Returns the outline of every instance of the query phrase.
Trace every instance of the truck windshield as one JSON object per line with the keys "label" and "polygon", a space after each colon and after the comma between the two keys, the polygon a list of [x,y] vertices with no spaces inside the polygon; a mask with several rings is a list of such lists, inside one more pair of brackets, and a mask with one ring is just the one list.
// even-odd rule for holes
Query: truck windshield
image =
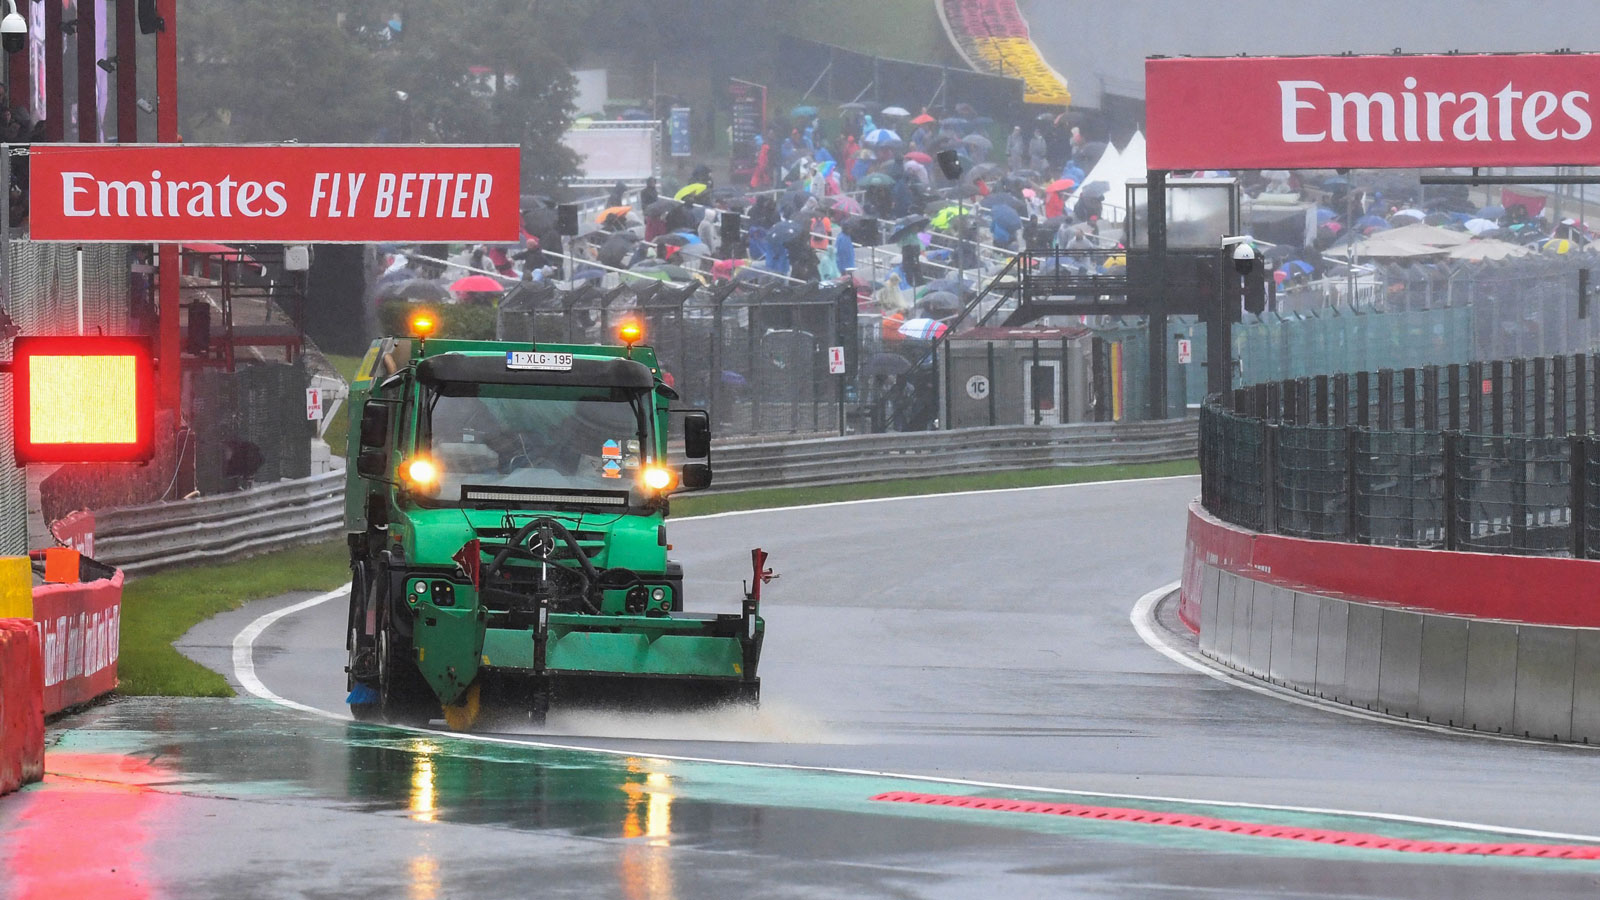
{"label": "truck windshield", "polygon": [[645,411],[649,392],[615,388],[515,386],[445,383],[425,394],[428,409],[419,446],[426,446],[439,470],[440,486],[436,503],[460,502],[465,486],[620,491],[635,492],[637,471],[652,456],[649,423]]}

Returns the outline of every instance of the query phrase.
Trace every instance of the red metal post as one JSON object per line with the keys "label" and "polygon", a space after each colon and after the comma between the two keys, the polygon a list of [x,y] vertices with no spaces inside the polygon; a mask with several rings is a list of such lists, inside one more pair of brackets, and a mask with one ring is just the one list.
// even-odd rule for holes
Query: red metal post
{"label": "red metal post", "polygon": [[64,82],[63,72],[64,52],[62,27],[62,5],[58,2],[45,2],[45,70],[43,74],[46,87],[46,130],[47,140],[54,142],[64,141],[66,134],[65,123]]}
{"label": "red metal post", "polygon": [[[159,390],[164,408],[178,410],[181,400],[180,271],[180,251],[177,244],[162,244],[158,252],[159,280]],[[177,74],[177,0],[158,0],[157,8],[164,25],[157,35],[156,75],[158,100],[157,123],[157,141],[163,143],[179,142]]]}
{"label": "red metal post", "polygon": [[77,4],[77,73],[78,141],[82,143],[94,143],[99,141],[98,124],[98,104],[96,80],[96,29],[95,4],[91,2],[81,2]]}
{"label": "red metal post", "polygon": [[116,79],[117,141],[121,143],[134,143],[138,141],[137,73],[138,35],[136,4],[130,0],[118,0],[116,4],[115,53],[117,64],[115,72]]}

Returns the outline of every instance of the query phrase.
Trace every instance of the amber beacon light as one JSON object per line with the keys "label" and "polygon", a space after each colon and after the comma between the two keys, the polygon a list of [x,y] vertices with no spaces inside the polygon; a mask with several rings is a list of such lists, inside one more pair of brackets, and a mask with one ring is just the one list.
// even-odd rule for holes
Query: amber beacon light
{"label": "amber beacon light", "polygon": [[154,403],[153,360],[149,341],[130,337],[17,337],[9,368],[13,381],[12,412],[15,459],[19,466],[32,463],[113,462],[147,462],[153,457]]}

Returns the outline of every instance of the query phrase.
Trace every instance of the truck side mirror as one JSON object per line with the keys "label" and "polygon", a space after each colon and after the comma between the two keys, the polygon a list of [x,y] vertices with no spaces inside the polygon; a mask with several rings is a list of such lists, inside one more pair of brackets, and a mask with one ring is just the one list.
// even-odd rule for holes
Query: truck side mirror
{"label": "truck side mirror", "polygon": [[358,453],[356,465],[357,473],[364,478],[383,479],[387,477],[388,453],[380,447],[378,448],[364,448]]}
{"label": "truck side mirror", "polygon": [[709,458],[711,450],[711,428],[708,413],[696,410],[686,413],[684,422],[685,444],[685,457],[690,460],[704,460]]}
{"label": "truck side mirror", "polygon": [[713,473],[710,464],[705,462],[688,462],[682,467],[680,475],[680,486],[686,490],[701,490],[711,486]]}
{"label": "truck side mirror", "polygon": [[[368,401],[364,407],[360,425],[359,444],[363,452],[360,456],[365,457],[365,451],[374,448],[383,448],[387,443],[390,432],[390,406],[385,403]],[[367,475],[366,471],[360,474]]]}

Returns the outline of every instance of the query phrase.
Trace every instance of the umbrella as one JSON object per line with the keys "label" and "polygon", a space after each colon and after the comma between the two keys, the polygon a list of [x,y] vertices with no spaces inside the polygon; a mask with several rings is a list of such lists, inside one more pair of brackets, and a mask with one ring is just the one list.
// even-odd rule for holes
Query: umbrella
{"label": "umbrella", "polygon": [[629,205],[621,205],[604,209],[597,217],[597,222],[603,222],[612,216],[625,217],[631,212],[633,207]]}
{"label": "umbrella", "polygon": [[975,149],[981,149],[986,151],[993,148],[992,142],[986,137],[980,134],[973,133],[962,138],[962,143]]}
{"label": "umbrella", "polygon": [[1036,115],[1036,120],[1046,122],[1053,122],[1056,114],[1048,112],[1043,112]]}
{"label": "umbrella", "polygon": [[852,197],[840,194],[829,199],[828,205],[836,211],[848,215],[859,215],[863,212],[860,203]]}
{"label": "umbrella", "polygon": [[1478,217],[1488,219],[1499,219],[1505,215],[1505,206],[1495,205],[1480,208],[1477,213]]}
{"label": "umbrella", "polygon": [[930,155],[921,151],[912,151],[904,154],[904,159],[917,162],[926,165],[931,164],[934,160]]}
{"label": "umbrella", "polygon": [[1051,193],[1070,190],[1077,184],[1070,179],[1061,178],[1054,181],[1047,185],[1045,190]]}
{"label": "umbrella", "polygon": [[639,241],[629,233],[624,232],[609,237],[598,251],[597,258],[602,264],[615,268],[621,267],[623,261]]}
{"label": "umbrella", "polygon": [[1109,182],[1097,180],[1087,183],[1080,192],[1082,196],[1095,197],[1104,197],[1110,189]]}
{"label": "umbrella", "polygon": [[688,198],[707,191],[708,185],[701,183],[692,183],[682,188],[674,195],[674,199],[681,202]]}
{"label": "umbrella", "polygon": [[496,279],[486,275],[470,275],[456,281],[450,285],[450,291],[456,293],[501,292],[506,288]]}
{"label": "umbrella", "polygon": [[880,352],[874,355],[867,360],[863,368],[866,375],[870,377],[896,377],[903,374],[912,368],[911,362],[904,357],[893,353]]}
{"label": "umbrella", "polygon": [[413,278],[392,286],[386,286],[381,295],[386,297],[406,300],[412,302],[437,302],[449,300],[449,293],[442,284],[428,279]]}
{"label": "umbrella", "polygon": [[910,120],[913,125],[925,125],[934,123],[936,120],[930,115],[923,113]]}
{"label": "umbrella", "polygon": [[808,118],[817,116],[819,111],[816,107],[807,105],[793,107],[790,114],[792,118]]}
{"label": "umbrella", "polygon": [[1018,211],[1009,205],[1001,204],[993,207],[992,220],[995,225],[1014,231],[1021,227],[1022,221]]}
{"label": "umbrella", "polygon": [[786,245],[803,236],[804,232],[796,223],[785,220],[775,225],[769,233],[769,238],[780,245]]}
{"label": "umbrella", "polygon": [[906,117],[910,115],[909,111],[901,107],[895,106],[891,106],[883,109],[881,114],[885,116],[898,117]]}
{"label": "umbrella", "polygon": [[967,119],[959,117],[950,117],[942,120],[941,127],[958,131],[967,127],[970,123]]}
{"label": "umbrella", "polygon": [[1304,261],[1296,259],[1290,261],[1279,267],[1277,271],[1283,273],[1286,277],[1300,274],[1311,275],[1314,271],[1313,267]]}
{"label": "umbrella", "polygon": [[995,163],[983,163],[973,168],[966,173],[966,179],[987,179],[1004,171],[1003,167]]}
{"label": "umbrella", "polygon": [[910,216],[895,223],[889,237],[890,243],[897,243],[915,234],[928,227],[931,223],[931,219],[927,216]]}
{"label": "umbrella", "polygon": [[702,242],[697,241],[684,245],[681,249],[682,255],[686,257],[702,257],[710,255],[711,250],[709,246]]}
{"label": "umbrella", "polygon": [[948,326],[944,323],[935,319],[927,318],[916,318],[905,322],[897,329],[898,333],[905,337],[915,340],[936,340],[948,330]]}
{"label": "umbrella", "polygon": [[862,140],[863,144],[870,147],[880,147],[890,144],[904,143],[899,135],[890,129],[878,128],[867,133]]}
{"label": "umbrella", "polygon": [[862,187],[887,187],[891,186],[896,182],[893,178],[882,172],[874,172],[862,177],[857,183]]}
{"label": "umbrella", "polygon": [[930,309],[936,308],[940,309],[959,310],[961,306],[960,300],[951,292],[941,290],[930,292],[921,298],[920,304]]}
{"label": "umbrella", "polygon": [[680,201],[669,198],[661,198],[648,205],[645,209],[646,215],[655,218],[661,218],[681,205]]}
{"label": "umbrella", "polygon": [[863,111],[872,108],[866,103],[854,101],[840,104],[838,108],[842,110]]}
{"label": "umbrella", "polygon": [[1356,228],[1383,227],[1388,227],[1389,223],[1384,219],[1375,215],[1367,215],[1357,220],[1355,224]]}

